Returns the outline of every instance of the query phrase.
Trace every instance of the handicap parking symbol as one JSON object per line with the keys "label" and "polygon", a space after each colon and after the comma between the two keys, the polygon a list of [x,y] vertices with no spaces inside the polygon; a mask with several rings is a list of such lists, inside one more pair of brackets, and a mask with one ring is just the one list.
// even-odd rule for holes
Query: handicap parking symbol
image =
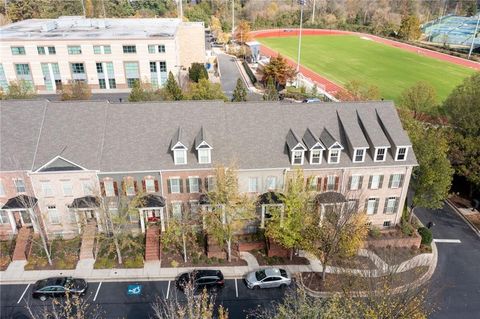
{"label": "handicap parking symbol", "polygon": [[127,295],[140,295],[142,291],[142,286],[137,284],[133,285],[128,285],[127,290]]}

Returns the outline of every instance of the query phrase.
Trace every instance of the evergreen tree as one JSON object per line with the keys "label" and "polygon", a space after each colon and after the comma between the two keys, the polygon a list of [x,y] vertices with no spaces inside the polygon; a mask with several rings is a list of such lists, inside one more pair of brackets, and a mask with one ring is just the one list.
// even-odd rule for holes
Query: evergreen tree
{"label": "evergreen tree", "polygon": [[235,102],[243,102],[247,101],[247,91],[245,86],[240,78],[239,79],[238,77],[236,86],[233,92],[233,96],[232,101]]}
{"label": "evergreen tree", "polygon": [[206,79],[200,79],[198,83],[192,83],[190,87],[189,98],[193,100],[222,100],[227,101],[227,98],[223,92],[221,86],[217,83],[212,83]]}
{"label": "evergreen tree", "polygon": [[168,78],[164,89],[162,90],[164,94],[164,100],[175,100],[173,101],[183,100],[184,98],[182,90],[175,79],[172,73],[173,72],[169,72]]}
{"label": "evergreen tree", "polygon": [[190,81],[191,80],[198,83],[200,79],[208,79],[208,75],[207,71],[205,67],[202,63],[192,63],[191,68],[190,66],[188,70],[189,74]]}
{"label": "evergreen tree", "polygon": [[149,83],[142,82],[141,80],[137,80],[139,81],[135,81],[129,96],[128,99],[130,102],[147,101],[159,100],[160,98],[158,94],[156,94]]}
{"label": "evergreen tree", "polygon": [[279,96],[272,78],[270,78],[267,80],[267,84],[265,92],[263,96],[263,100],[268,101],[277,101],[279,100]]}

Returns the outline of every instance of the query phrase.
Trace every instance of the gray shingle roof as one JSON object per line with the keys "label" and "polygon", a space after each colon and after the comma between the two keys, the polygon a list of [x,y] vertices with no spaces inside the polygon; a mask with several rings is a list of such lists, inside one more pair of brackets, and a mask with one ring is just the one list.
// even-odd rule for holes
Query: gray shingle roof
{"label": "gray shingle roof", "polygon": [[406,132],[404,131],[397,113],[393,112],[387,108],[379,108],[381,109],[376,109],[377,115],[380,123],[387,137],[393,145],[400,146],[406,146],[411,145],[411,143]]}
{"label": "gray shingle roof", "polygon": [[378,121],[375,110],[370,110],[366,108],[360,108],[356,110],[360,120],[361,126],[365,136],[369,142],[371,147],[389,147],[390,143],[384,133],[383,130]]}
{"label": "gray shingle roof", "polygon": [[[323,144],[328,149],[337,142],[339,142],[340,139],[338,139],[332,136],[332,135],[327,128],[325,128],[322,131],[321,135],[320,133],[320,139]],[[340,144],[342,144],[341,142]]]}
{"label": "gray shingle roof", "polygon": [[204,142],[208,144],[209,146],[213,148],[213,146],[210,142],[209,144],[209,139],[207,134],[206,131],[203,126],[202,126],[195,139],[195,147],[196,149]]}
{"label": "gray shingle roof", "polygon": [[172,149],[179,143],[180,143],[185,146],[185,144],[183,140],[183,131],[181,127],[178,127],[178,128],[175,132],[171,141],[170,145],[170,149]]}
{"label": "gray shingle roof", "polygon": [[[363,121],[373,126],[367,127],[368,135],[373,141],[383,143],[388,140],[378,122],[377,111],[386,129],[395,128],[391,135],[395,136],[401,125],[392,102],[365,102],[302,104],[290,104],[274,102],[225,103],[220,101],[196,101],[129,103],[110,103],[99,101],[77,102],[3,101],[0,107],[2,140],[0,149],[2,170],[16,169],[7,156],[13,154],[26,170],[33,165],[38,168],[58,155],[81,166],[106,172],[135,171],[208,167],[204,164],[198,164],[195,147],[195,139],[202,127],[208,132],[208,143],[215,147],[212,153],[212,166],[218,163],[228,164],[234,160],[238,168],[281,168],[290,166],[289,152],[286,147],[286,137],[290,129],[294,132],[304,132],[309,128],[316,137],[326,128],[329,132],[328,147],[333,141],[345,142],[337,114],[337,110],[354,113],[360,110]],[[339,164],[333,167],[401,165],[417,165],[412,151],[405,162],[395,162],[389,153],[385,162],[375,164],[368,154],[364,163],[352,163],[349,156],[342,156]],[[171,143],[180,126],[182,130],[181,138],[187,149],[187,165],[175,166],[171,150]],[[304,168],[325,168],[333,166],[323,159],[322,164],[311,166],[306,162]],[[36,155],[35,150],[45,105],[46,111]],[[302,140],[296,135],[297,140],[303,144]]]}
{"label": "gray shingle roof", "polygon": [[320,141],[313,133],[308,127],[303,136],[304,145],[305,144],[309,150],[316,145],[320,144],[324,148],[323,144]]}
{"label": "gray shingle roof", "polygon": [[302,141],[299,137],[294,131],[290,129],[287,134],[286,138],[286,142],[288,146],[289,150],[293,150],[299,143],[303,148],[307,148],[303,145]]}
{"label": "gray shingle roof", "polygon": [[359,123],[357,115],[353,112],[350,112],[344,109],[339,109],[337,111],[341,124],[346,136],[346,138],[352,148],[356,148],[369,147],[369,145],[363,133]]}

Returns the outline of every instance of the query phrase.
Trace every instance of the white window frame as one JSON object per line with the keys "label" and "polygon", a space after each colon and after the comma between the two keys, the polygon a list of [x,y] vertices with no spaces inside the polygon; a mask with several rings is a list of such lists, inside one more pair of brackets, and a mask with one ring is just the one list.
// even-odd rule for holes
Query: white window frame
{"label": "white window frame", "polygon": [[[199,177],[197,176],[189,176],[188,178],[189,188],[189,192],[192,193],[198,193],[200,192],[200,188]],[[196,190],[192,190],[192,183],[196,183]]]}
{"label": "white window frame", "polygon": [[[328,164],[338,164],[340,161],[341,149],[330,149],[328,155]],[[338,156],[337,157],[337,161],[332,161],[332,153],[335,153],[333,152],[337,152]]]}
{"label": "white window frame", "polygon": [[[409,147],[405,146],[399,146],[398,148],[397,146],[395,157],[395,161],[406,161]],[[399,154],[401,149],[404,149],[405,151],[404,157],[405,158],[401,159],[398,158],[400,154]]]}
{"label": "white window frame", "polygon": [[84,196],[89,196],[93,195],[94,192],[92,183],[88,180],[82,180],[81,182],[82,186],[82,189]]}
{"label": "white window frame", "polygon": [[[185,149],[174,149],[174,164],[177,165],[186,165],[187,163],[187,150]],[[180,156],[183,156],[183,161],[180,161]],[[181,154],[183,155],[180,155]]]}
{"label": "white window frame", "polygon": [[136,195],[135,184],[135,179],[133,178],[125,178],[124,180],[125,194],[128,196],[134,196]]}
{"label": "white window frame", "polygon": [[[8,212],[4,210],[0,210],[0,224],[9,224],[10,222],[9,215],[8,217]],[[0,203],[1,207],[2,206],[4,205]]]}
{"label": "white window frame", "polygon": [[[181,188],[180,184],[181,182],[181,178],[179,177],[171,177],[170,179],[169,177],[170,185],[170,192],[173,194],[180,194]],[[178,187],[178,192],[176,188],[175,192],[174,190],[172,181],[176,181],[176,185],[174,186]]]}
{"label": "white window frame", "polygon": [[105,196],[110,197],[116,196],[115,195],[114,181],[112,180],[105,180],[103,181],[104,185]]}
{"label": "white window frame", "polygon": [[[180,215],[180,220],[182,217],[183,212],[182,209],[182,201],[173,201],[171,202],[171,206],[172,212],[171,210],[172,216],[172,218],[177,218],[179,217],[174,215]],[[179,211],[180,212],[176,212],[177,208]]]}
{"label": "white window frame", "polygon": [[[380,185],[381,176],[383,175],[380,174],[376,174],[378,175],[373,175],[371,176],[372,182],[370,186],[370,189],[375,190],[379,189]],[[374,185],[374,180],[375,178],[379,178],[378,179],[375,187],[373,187]]]}
{"label": "white window frame", "polygon": [[[57,207],[54,205],[50,205],[52,206],[47,206],[47,210],[49,219],[49,223],[53,225],[57,225],[61,223],[60,220],[60,216]],[[56,214],[55,218],[52,218],[52,213],[54,213]]]}
{"label": "white window frame", "polygon": [[[335,191],[335,187],[336,177],[338,176],[334,175],[328,175],[327,177],[327,181],[326,190],[329,191]],[[329,183],[332,181],[333,181],[333,183]],[[331,186],[333,187],[330,187]]]}
{"label": "white window frame", "polygon": [[[26,193],[26,185],[24,180],[20,178],[17,178],[13,180],[14,182],[15,189],[17,193]],[[23,191],[19,191],[20,188],[23,188]],[[19,187],[18,183],[22,183],[21,184]]]}
{"label": "white window frame", "polygon": [[[257,177],[249,177],[248,180],[248,192],[251,193],[257,193],[259,188],[259,182],[258,184],[259,178]],[[255,181],[255,189],[252,188],[252,182]]]}
{"label": "white window frame", "polygon": [[[64,196],[68,197],[73,196],[73,185],[71,181],[69,180],[63,180],[65,181],[61,181],[62,187],[63,196]],[[68,189],[70,190],[70,192],[66,192],[66,189]],[[66,188],[65,186],[69,186],[69,189],[68,187]]]}
{"label": "white window frame", "polygon": [[275,176],[267,176],[266,180],[265,181],[265,185],[266,191],[275,190],[277,186],[277,177]]}
{"label": "white window frame", "polygon": [[200,209],[200,205],[198,200],[189,200],[190,209],[190,213],[195,214],[197,214],[198,213]]}
{"label": "white window frame", "polygon": [[[210,164],[211,162],[211,149],[209,148],[199,148],[198,151],[198,158],[199,164]],[[200,153],[205,152],[204,156]],[[207,158],[206,159],[206,160],[203,159]]]}
{"label": "white window frame", "polygon": [[[398,197],[387,197],[385,203],[386,208],[385,209],[385,214],[393,214],[395,213],[395,209],[397,198]],[[393,200],[393,206],[390,207],[390,205],[388,205],[392,203]],[[391,211],[389,211],[389,208],[391,208]]]}
{"label": "white window frame", "polygon": [[42,195],[45,197],[53,197],[54,195],[54,191],[53,189],[50,181],[40,181],[41,191],[42,189]]}
{"label": "white window frame", "polygon": [[[363,175],[351,175],[351,182],[349,186],[349,189],[353,191],[358,190],[359,190],[361,176]],[[356,180],[356,184],[355,188],[353,187],[355,178]]]}
{"label": "white window frame", "polygon": [[0,179],[0,197],[4,197],[6,194],[4,185],[3,180]]}
{"label": "white window frame", "polygon": [[[376,150],[375,151],[374,162],[384,162],[386,159],[386,157],[388,149],[387,147],[378,147],[374,149]],[[379,154],[378,154],[380,150],[382,150],[384,151],[383,158],[381,159],[377,159],[377,158]]]}
{"label": "white window frame", "polygon": [[[155,179],[151,178],[146,178],[145,180],[144,178],[145,185],[145,189],[146,193],[154,193],[156,191],[155,184]],[[151,185],[148,184],[151,183]]]}
{"label": "white window frame", "polygon": [[[375,215],[376,213],[375,209],[376,203],[378,198],[371,197],[367,199],[367,208],[365,213],[368,215]],[[373,201],[373,212],[369,212],[370,207],[371,207],[370,205]]]}
{"label": "white window frame", "polygon": [[[396,174],[392,174],[392,181],[390,187],[392,189],[400,188],[400,186],[402,179],[402,175],[404,174],[398,173],[394,173]],[[396,180],[396,178],[398,175],[398,180]]]}
{"label": "white window frame", "polygon": [[207,176],[207,192],[213,191],[216,185],[216,180],[215,176],[211,175]]}
{"label": "white window frame", "polygon": [[[353,162],[355,163],[359,163],[364,162],[365,158],[366,150],[368,149],[364,148],[355,148],[354,151]],[[357,153],[361,151],[362,152],[362,156],[361,160],[357,160]]]}
{"label": "white window frame", "polygon": [[[306,151],[300,150],[293,150],[291,154],[292,156],[292,160],[291,164],[294,165],[303,165],[304,163],[304,152]],[[295,163],[295,161],[297,157],[300,153],[300,163]]]}
{"label": "white window frame", "polygon": [[[319,149],[313,149],[315,150],[310,150],[310,157],[309,162],[310,160],[310,164],[314,165],[318,165],[322,163],[323,150]],[[314,161],[314,154],[318,154],[318,158],[318,162]],[[317,161],[317,158],[315,158],[316,159]]]}

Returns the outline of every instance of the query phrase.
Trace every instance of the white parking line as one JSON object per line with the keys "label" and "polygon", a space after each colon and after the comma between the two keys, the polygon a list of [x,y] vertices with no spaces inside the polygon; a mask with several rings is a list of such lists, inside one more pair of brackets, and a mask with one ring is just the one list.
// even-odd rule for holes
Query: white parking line
{"label": "white parking line", "polygon": [[460,243],[462,242],[458,239],[434,239],[433,241],[436,243]]}
{"label": "white parking line", "polygon": [[20,297],[17,303],[18,304],[20,303],[28,289],[30,285],[29,283]]}
{"label": "white parking line", "polygon": [[237,278],[235,278],[235,282],[236,296],[238,299],[238,289]]}
{"label": "white parking line", "polygon": [[93,301],[97,301],[96,300],[97,297],[102,284],[102,282],[100,282],[97,288],[95,295],[93,299]]}
{"label": "white parking line", "polygon": [[169,297],[170,286],[171,284],[171,281],[169,281],[168,284],[167,292],[166,297],[167,301]]}

